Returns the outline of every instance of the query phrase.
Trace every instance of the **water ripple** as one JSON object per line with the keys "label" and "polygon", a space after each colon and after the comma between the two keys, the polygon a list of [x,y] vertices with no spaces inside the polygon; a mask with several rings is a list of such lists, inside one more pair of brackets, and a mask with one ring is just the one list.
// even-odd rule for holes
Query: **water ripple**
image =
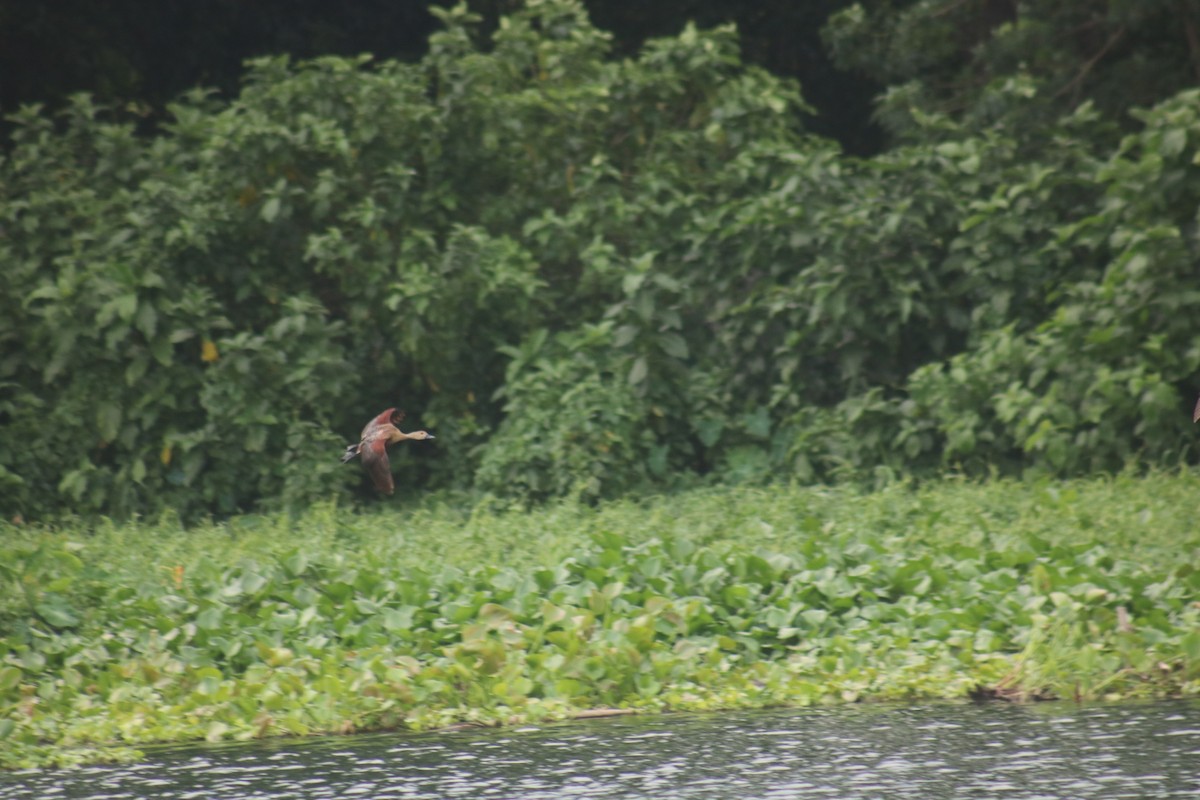
{"label": "water ripple", "polygon": [[1200,703],[1174,703],[1083,707],[1061,704],[1029,706],[992,705],[858,706],[836,708],[598,720],[519,729],[415,735],[394,734],[319,740],[160,749],[144,764],[0,775],[0,798],[68,800],[316,800],[320,798],[369,798],[373,800],[557,800],[564,798],[615,800],[677,800],[857,798],[989,798],[1048,799],[1183,798],[1200,797]]}

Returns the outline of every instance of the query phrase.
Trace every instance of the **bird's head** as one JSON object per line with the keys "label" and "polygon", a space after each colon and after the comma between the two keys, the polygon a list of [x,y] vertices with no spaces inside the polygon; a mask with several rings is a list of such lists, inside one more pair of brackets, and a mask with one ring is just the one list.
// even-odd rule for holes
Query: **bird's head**
{"label": "bird's head", "polygon": [[409,438],[418,440],[433,439],[437,438],[432,434],[424,430],[416,431],[409,435]]}

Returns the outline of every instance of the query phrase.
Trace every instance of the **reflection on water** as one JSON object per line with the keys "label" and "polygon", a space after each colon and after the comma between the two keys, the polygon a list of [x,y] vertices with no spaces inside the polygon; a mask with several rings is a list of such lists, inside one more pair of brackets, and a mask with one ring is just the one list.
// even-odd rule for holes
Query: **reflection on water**
{"label": "reflection on water", "polygon": [[366,800],[439,800],[443,798],[557,800],[561,798],[745,799],[856,798],[1200,798],[1200,703],[1177,703],[1083,707],[1061,704],[1029,706],[983,705],[870,706],[595,720],[534,728],[413,735],[403,734],[159,750],[150,761],[136,765],[0,775],[0,798],[193,799],[362,798]]}

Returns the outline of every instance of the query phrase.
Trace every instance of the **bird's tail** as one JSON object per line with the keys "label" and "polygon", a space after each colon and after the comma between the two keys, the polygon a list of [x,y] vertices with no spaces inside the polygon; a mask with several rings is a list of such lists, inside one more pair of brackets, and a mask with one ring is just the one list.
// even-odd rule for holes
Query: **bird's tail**
{"label": "bird's tail", "polygon": [[359,450],[360,446],[359,443],[355,443],[347,446],[345,451],[341,458],[341,463],[348,463],[359,455]]}

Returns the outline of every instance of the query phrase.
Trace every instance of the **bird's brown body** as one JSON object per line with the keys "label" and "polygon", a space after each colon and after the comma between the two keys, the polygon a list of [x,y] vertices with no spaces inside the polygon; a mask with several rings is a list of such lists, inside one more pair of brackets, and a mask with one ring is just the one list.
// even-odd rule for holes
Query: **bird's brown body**
{"label": "bird's brown body", "polygon": [[341,459],[344,464],[361,455],[363,464],[377,489],[389,495],[394,492],[394,484],[387,452],[387,446],[397,441],[435,439],[433,435],[423,430],[407,433],[401,432],[397,425],[404,419],[405,411],[389,408],[375,417],[363,428],[359,443],[348,445]]}

